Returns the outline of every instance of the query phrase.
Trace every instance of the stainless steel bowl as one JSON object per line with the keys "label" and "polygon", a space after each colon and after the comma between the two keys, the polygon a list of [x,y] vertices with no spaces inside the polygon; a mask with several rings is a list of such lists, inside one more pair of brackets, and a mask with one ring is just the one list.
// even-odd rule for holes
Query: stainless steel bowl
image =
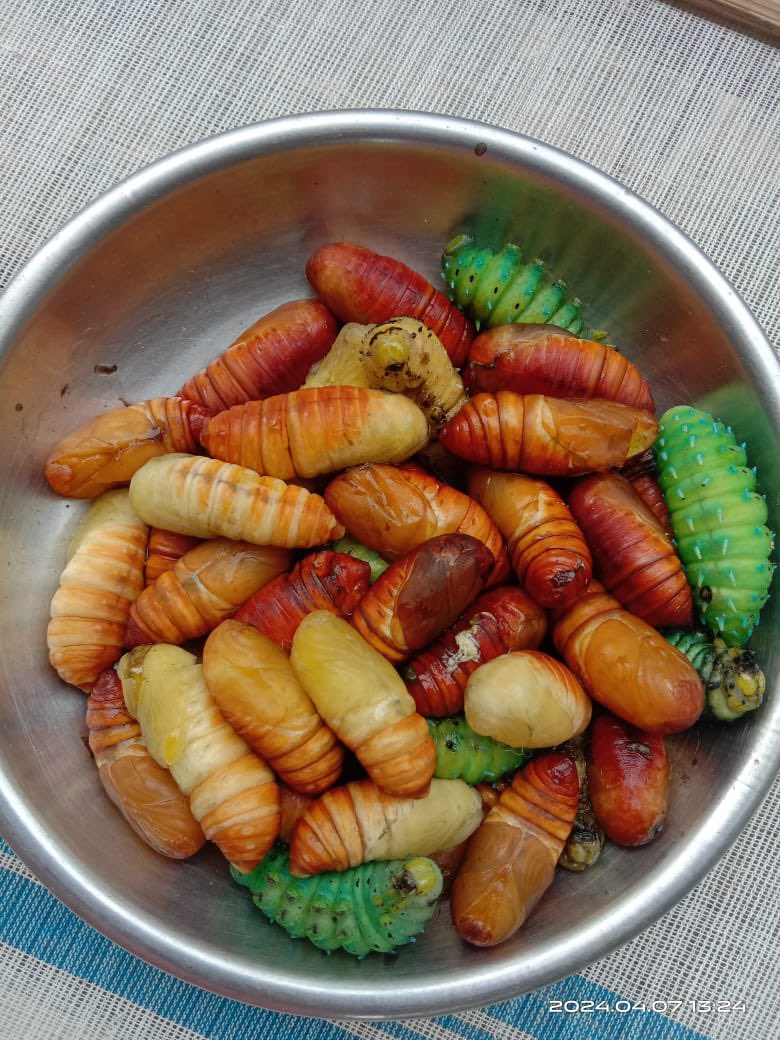
{"label": "stainless steel bowl", "polygon": [[466,224],[497,244],[510,237],[550,261],[588,303],[588,314],[641,368],[655,390],[657,403],[697,402],[714,409],[747,441],[778,526],[780,384],[775,356],[737,294],[689,240],[650,207],[608,177],[557,150],[505,131],[447,117],[399,112],[355,111],[283,119],[224,134],[157,162],[101,197],[56,235],[29,264],[0,301],[0,507],[3,547],[0,780],[0,829],[23,859],[64,902],[106,935],[165,970],[224,995],[286,1011],[319,1016],[392,1017],[433,1014],[503,1000],[571,973],[640,931],[689,890],[732,842],[758,803],[780,763],[780,705],[776,679],[780,622],[773,599],[754,640],[769,677],[768,703],[757,716],[720,729],[698,728],[672,741],[674,792],[666,832],[655,844],[636,852],[609,848],[596,867],[581,877],[561,872],[528,924],[510,942],[491,950],[474,950],[458,940],[443,906],[422,939],[393,958],[326,956],[265,923],[214,853],[183,865],[162,860],[142,846],[103,795],[83,737],[84,697],[59,683],[47,664],[45,628],[69,533],[84,505],[64,501],[48,491],[41,469],[49,447],[78,423],[102,409],[174,390],[265,310],[309,292],[302,269],[313,248],[328,240],[347,239],[399,257],[436,281],[439,250],[453,232]]}

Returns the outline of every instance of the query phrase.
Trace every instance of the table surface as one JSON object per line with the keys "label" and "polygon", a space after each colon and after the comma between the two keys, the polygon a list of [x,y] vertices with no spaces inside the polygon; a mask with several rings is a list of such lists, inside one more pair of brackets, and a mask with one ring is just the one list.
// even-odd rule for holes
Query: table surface
{"label": "table surface", "polygon": [[[0,289],[59,225],[117,180],[171,150],[223,130],[279,115],[332,108],[395,107],[449,113],[490,122],[561,147],[620,179],[682,227],[733,282],[777,346],[780,342],[780,52],[765,41],[657,0],[496,0],[486,5],[446,0],[398,0],[392,5],[326,0],[316,6],[297,0],[21,0],[0,5]],[[640,936],[577,975],[515,1001],[469,1013],[403,1023],[333,1023],[280,1016],[205,993],[155,970],[99,936],[54,899],[5,845],[0,845],[0,1039],[177,1040],[299,1036],[325,1037],[538,1038],[778,1040],[777,927],[780,888],[776,835],[780,785],[776,786],[730,851],[689,896]],[[673,1012],[553,1013],[550,1001],[615,1003],[617,999]],[[716,1011],[720,1000],[745,1010]]]}
{"label": "table surface", "polygon": [[680,0],[686,6],[721,19],[730,24],[749,32],[755,32],[776,42],[780,39],[780,0],[687,0]]}

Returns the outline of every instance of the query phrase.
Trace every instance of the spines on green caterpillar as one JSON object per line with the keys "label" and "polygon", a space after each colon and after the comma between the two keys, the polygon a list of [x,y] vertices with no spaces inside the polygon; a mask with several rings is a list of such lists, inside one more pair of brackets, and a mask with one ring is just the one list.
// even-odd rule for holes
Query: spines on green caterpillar
{"label": "spines on green caterpillar", "polygon": [[664,493],[677,546],[700,616],[706,625],[729,646],[742,646],[747,642],[767,600],[774,567],[769,558],[774,544],[774,533],[766,526],[767,510],[765,498],[756,492],[756,470],[748,468],[744,447],[738,445],[731,430],[707,413],[686,405],[669,409],[662,418],[655,448],[659,483]]}
{"label": "spines on green caterpillar", "polygon": [[473,318],[478,328],[514,323],[555,325],[583,338],[594,338],[595,334],[582,317],[582,302],[571,294],[564,282],[553,277],[542,260],[536,258],[524,264],[520,247],[510,242],[499,251],[476,247],[469,235],[458,235],[445,248],[442,257],[442,272],[450,297],[460,309]]}
{"label": "spines on green caterpillar", "polygon": [[579,795],[577,812],[572,829],[558,861],[558,865],[572,872],[581,872],[597,862],[605,843],[605,833],[593,811],[588,784],[585,748],[585,735],[580,735],[566,742],[560,749],[572,760],[577,770],[579,785]]}
{"label": "spines on green caterpillar", "polygon": [[444,718],[427,719],[429,729],[436,751],[435,777],[445,779],[461,779],[472,786],[482,782],[494,782],[522,767],[531,756],[531,752],[522,748],[513,748],[490,737],[478,734],[470,727],[463,714]]}
{"label": "spines on green caterpillar", "polygon": [[336,552],[350,555],[369,564],[370,568],[370,583],[373,584],[388,568],[390,564],[375,551],[367,547],[348,534],[341,538],[328,544],[324,547]]}
{"label": "spines on green caterpillar", "polygon": [[233,879],[250,890],[255,904],[268,919],[280,925],[293,938],[305,938],[325,952],[341,949],[361,959],[371,952],[392,953],[397,947],[414,941],[433,913],[442,889],[442,875],[437,865],[429,858],[415,857],[402,861],[376,861],[340,872],[325,873],[306,878],[292,877],[289,868],[289,850],[277,844],[251,873],[243,875],[232,869]]}
{"label": "spines on green caterpillar", "polygon": [[762,702],[766,686],[765,676],[751,650],[727,647],[720,639],[710,640],[707,634],[683,629],[664,630],[666,639],[688,657],[701,677],[705,688],[705,707],[703,716],[722,721],[730,722],[759,707]]}

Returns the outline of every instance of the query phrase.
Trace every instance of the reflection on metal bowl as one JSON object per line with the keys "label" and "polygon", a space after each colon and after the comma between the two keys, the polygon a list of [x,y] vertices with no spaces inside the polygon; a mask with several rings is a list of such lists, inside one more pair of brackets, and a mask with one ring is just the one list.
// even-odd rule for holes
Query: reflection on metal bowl
{"label": "reflection on metal bowl", "polygon": [[326,241],[347,239],[397,257],[435,281],[441,247],[457,230],[475,226],[488,245],[512,239],[553,264],[587,304],[588,319],[637,363],[653,389],[659,412],[675,402],[712,403],[747,444],[778,525],[780,394],[777,361],[755,322],[734,292],[690,241],[647,205],[608,178],[559,151],[505,131],[448,117],[400,112],[354,111],[289,118],[241,129],[188,148],[147,168],[106,194],[72,221],[33,259],[0,300],[0,418],[3,567],[0,744],[0,830],[55,894],[96,927],[134,952],[185,979],[235,998],[300,1014],[381,1018],[431,1014],[499,1001],[569,974],[632,936],[678,900],[728,847],[753,811],[780,763],[777,600],[771,600],[754,641],[770,680],[764,710],[732,727],[695,729],[669,741],[674,775],[671,810],[663,838],[638,852],[612,848],[583,876],[561,872],[524,929],[499,948],[477,951],[458,939],[443,905],[421,939],[394,958],[326,956],[304,942],[294,942],[259,916],[215,852],[204,852],[187,864],[164,861],[143,847],[103,794],[82,737],[84,704],[81,694],[61,684],[47,665],[45,634],[48,603],[57,581],[70,531],[85,505],[57,498],[44,483],[43,462],[52,445],[82,420],[120,403],[172,392],[263,312],[309,293],[303,267],[312,250]]}

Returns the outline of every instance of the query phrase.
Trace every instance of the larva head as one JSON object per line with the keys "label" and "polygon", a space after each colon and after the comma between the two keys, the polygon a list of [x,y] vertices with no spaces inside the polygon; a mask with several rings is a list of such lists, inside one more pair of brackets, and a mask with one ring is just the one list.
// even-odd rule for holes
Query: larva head
{"label": "larva head", "polygon": [[243,875],[231,867],[234,880],[251,891],[256,907],[295,938],[305,937],[319,948],[328,951],[340,949],[360,958],[371,952],[390,953],[397,947],[413,940],[433,913],[443,885],[441,870],[431,859],[415,857],[402,861],[375,861],[334,873],[299,879],[290,873],[288,850],[277,844],[251,873]]}
{"label": "larva head", "polygon": [[605,841],[605,835],[596,818],[592,812],[578,814],[569,837],[559,860],[559,866],[576,873],[581,872],[594,864],[598,859],[603,849]]}
{"label": "larva head", "polygon": [[408,363],[410,355],[410,342],[411,332],[425,329],[420,323],[409,319],[399,318],[377,325],[368,332],[368,345],[379,367],[387,371],[393,371],[401,368]]}
{"label": "larva head", "polygon": [[765,676],[751,651],[740,648],[727,648],[721,639],[716,639],[712,648],[712,661],[709,675],[705,681],[705,715],[720,721],[734,721],[746,713],[756,709],[762,703],[766,685]]}
{"label": "larva head", "polygon": [[438,899],[442,888],[442,877],[440,869],[432,860],[424,857],[416,857],[405,862],[401,871],[396,877],[393,883],[397,891],[404,894],[414,894],[420,896],[427,896],[432,900]]}

